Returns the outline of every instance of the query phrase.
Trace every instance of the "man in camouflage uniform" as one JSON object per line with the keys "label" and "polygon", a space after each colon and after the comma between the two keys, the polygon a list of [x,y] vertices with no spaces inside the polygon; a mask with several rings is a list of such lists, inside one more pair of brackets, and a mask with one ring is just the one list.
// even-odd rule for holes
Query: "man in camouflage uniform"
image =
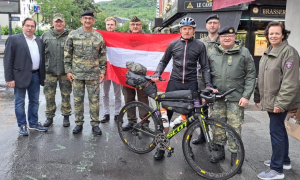
{"label": "man in camouflage uniform", "polygon": [[92,129],[93,133],[97,135],[101,135],[103,133],[99,127],[99,94],[100,92],[99,83],[102,83],[104,79],[106,70],[106,58],[105,43],[103,38],[101,34],[93,30],[93,24],[95,23],[94,14],[92,11],[85,11],[81,16],[81,22],[83,26],[71,32],[66,40],[64,58],[65,66],[65,70],[67,74],[69,81],[73,83],[73,88],[75,112],[75,120],[76,126],[73,130],[73,135],[81,132],[83,127],[84,119],[84,105],[85,85],[87,88],[89,101],[90,113]]}
{"label": "man in camouflage uniform", "polygon": [[[221,26],[220,22],[219,21],[219,16],[216,14],[211,14],[206,20],[206,28],[208,32],[208,36],[204,37],[206,38],[201,38],[200,41],[205,45],[207,52],[208,54],[210,50],[214,48],[215,45],[220,45],[219,36],[218,32]],[[202,79],[201,67],[199,67],[198,72],[198,89],[201,90],[205,89],[205,84],[203,80]],[[197,138],[192,141],[193,144],[201,144],[205,142],[206,142],[205,138],[203,133],[200,133],[200,134]],[[206,107],[203,108],[205,114],[208,115],[208,108]]]}
{"label": "man in camouflage uniform", "polygon": [[63,122],[64,127],[70,127],[69,117],[71,113],[70,95],[72,91],[72,85],[68,80],[65,72],[64,65],[64,44],[66,40],[70,30],[65,29],[65,24],[64,17],[61,13],[56,13],[53,18],[53,27],[51,27],[49,31],[45,32],[41,37],[44,43],[45,51],[46,80],[44,88],[44,92],[46,99],[46,109],[45,113],[47,118],[45,123],[43,125],[44,127],[48,127],[52,125],[55,114],[56,108],[55,97],[56,91],[57,83],[58,81],[61,93],[62,100],[61,105],[61,112],[64,117]]}
{"label": "man in camouflage uniform", "polygon": [[[215,103],[212,111],[211,112],[211,118],[215,118],[227,123],[233,127],[237,133],[241,135],[241,126],[244,120],[244,108],[249,102],[250,97],[254,89],[256,75],[254,62],[248,49],[239,45],[234,44],[236,37],[234,28],[228,26],[219,32],[220,42],[221,44],[213,49],[207,54],[210,62],[212,83],[218,91],[226,91],[235,87],[236,91],[225,97],[229,101],[219,101]],[[213,131],[213,135],[218,151],[210,160],[212,163],[216,163],[225,158],[224,146],[227,140],[226,134],[223,129],[215,128]],[[230,138],[228,140],[229,150],[231,153],[231,163],[235,162],[237,155],[237,149],[235,143],[234,144]]]}

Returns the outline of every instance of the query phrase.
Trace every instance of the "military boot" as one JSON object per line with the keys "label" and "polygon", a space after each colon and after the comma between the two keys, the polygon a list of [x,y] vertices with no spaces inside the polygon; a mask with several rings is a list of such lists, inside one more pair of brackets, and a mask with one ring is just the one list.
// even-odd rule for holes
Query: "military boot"
{"label": "military boot", "polygon": [[53,123],[53,118],[47,118],[44,124],[42,125],[45,127],[50,127]]}
{"label": "military boot", "polygon": [[224,146],[220,145],[216,145],[218,149],[218,150],[215,155],[211,157],[210,162],[214,163],[218,163],[220,160],[224,160],[225,158],[225,153]]}
{"label": "military boot", "polygon": [[[231,153],[231,165],[232,167],[235,163],[237,158],[237,153]],[[237,173],[237,174],[241,174],[242,172],[242,168],[240,168]]]}
{"label": "military boot", "polygon": [[70,125],[69,116],[64,116],[63,123],[63,127],[69,127]]}

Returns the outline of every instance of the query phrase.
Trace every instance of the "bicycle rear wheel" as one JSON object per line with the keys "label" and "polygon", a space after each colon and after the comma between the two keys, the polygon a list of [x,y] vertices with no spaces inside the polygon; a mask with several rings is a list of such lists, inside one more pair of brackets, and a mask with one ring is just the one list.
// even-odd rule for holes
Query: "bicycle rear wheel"
{"label": "bicycle rear wheel", "polygon": [[[158,130],[163,127],[159,121],[157,116],[154,112],[154,110],[147,105],[141,102],[134,101],[127,104],[122,108],[119,114],[118,121],[118,131],[121,139],[128,149],[136,153],[142,154],[147,153],[153,150],[157,146],[154,142],[156,135],[162,132],[162,130]],[[123,126],[128,124],[130,118],[132,121],[132,114],[136,114],[136,121],[131,130],[123,130]]]}
{"label": "bicycle rear wheel", "polygon": [[208,143],[206,143],[195,145],[191,142],[192,137],[197,138],[201,132],[201,128],[199,120],[190,125],[185,132],[182,143],[184,155],[188,163],[197,174],[208,179],[227,179],[235,175],[241,167],[244,161],[244,154],[245,156],[244,147],[242,141],[240,137],[232,127],[225,123],[218,121],[219,120],[207,119],[206,122],[206,128],[208,133],[211,138],[211,147],[215,147],[213,143],[214,139],[212,131],[215,128],[220,128],[226,131],[227,139],[231,138],[235,144],[237,149],[236,154],[237,158],[233,162],[233,166],[231,163],[231,157],[232,153],[229,151],[228,140],[225,146],[225,159],[215,163],[210,162],[210,159],[217,149],[210,149]]}

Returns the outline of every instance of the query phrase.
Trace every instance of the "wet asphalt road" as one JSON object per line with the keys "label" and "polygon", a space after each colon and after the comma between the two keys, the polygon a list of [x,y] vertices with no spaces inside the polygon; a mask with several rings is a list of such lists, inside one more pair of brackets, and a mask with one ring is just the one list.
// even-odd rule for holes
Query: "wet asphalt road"
{"label": "wet asphalt road", "polygon": [[[29,131],[29,137],[18,136],[18,130],[14,113],[12,90],[1,92],[0,107],[1,118],[2,122],[0,126],[0,137],[1,143],[0,148],[1,152],[1,160],[0,167],[2,170],[0,173],[0,179],[79,179],[162,179],[200,179],[189,166],[186,162],[182,153],[181,146],[181,138],[183,133],[179,134],[171,140],[175,152],[172,157],[166,158],[162,161],[154,161],[153,157],[155,150],[147,154],[142,155],[136,154],[128,150],[123,144],[119,137],[116,124],[113,120],[105,124],[99,125],[104,133],[100,136],[94,136],[91,131],[91,127],[89,123],[88,102],[86,97],[85,102],[85,118],[86,122],[82,134],[73,135],[72,130],[75,126],[73,113],[71,117],[71,126],[66,128],[62,126],[62,121],[63,117],[60,114],[60,104],[57,111],[54,121],[54,125],[50,128],[48,132]],[[41,122],[45,121],[44,111],[45,109],[45,99],[41,90],[40,101],[39,118]],[[55,98],[60,99],[59,94]],[[113,105],[110,110],[113,112]]]}

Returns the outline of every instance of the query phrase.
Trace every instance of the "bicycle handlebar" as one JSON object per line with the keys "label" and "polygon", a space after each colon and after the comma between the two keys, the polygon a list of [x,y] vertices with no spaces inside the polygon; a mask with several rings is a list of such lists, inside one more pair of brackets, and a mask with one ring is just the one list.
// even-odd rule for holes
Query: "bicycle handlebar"
{"label": "bicycle handlebar", "polygon": [[205,103],[202,105],[200,106],[203,107],[209,103],[214,103],[214,102],[224,98],[226,96],[230,94],[236,90],[234,87],[233,89],[231,89],[221,94],[208,93],[210,94],[208,95],[206,95],[205,92],[203,92],[200,94],[200,98],[204,98],[205,99]]}
{"label": "bicycle handlebar", "polygon": [[[148,80],[151,80],[152,76],[146,76],[144,77]],[[162,76],[159,76],[159,80],[161,81],[165,81],[167,80],[160,77]]]}

